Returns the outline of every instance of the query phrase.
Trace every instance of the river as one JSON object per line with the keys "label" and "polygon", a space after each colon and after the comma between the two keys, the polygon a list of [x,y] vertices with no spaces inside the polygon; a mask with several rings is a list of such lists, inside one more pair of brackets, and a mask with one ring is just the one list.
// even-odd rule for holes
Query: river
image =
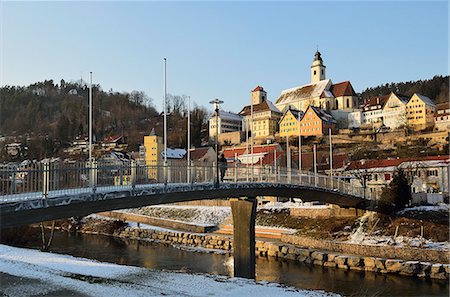
{"label": "river", "polygon": [[[322,290],[352,296],[448,296],[449,288],[447,281],[430,280],[401,276],[371,273],[371,272],[362,273],[299,263],[288,260],[279,260],[272,258],[257,257],[257,281],[262,280],[279,283],[303,289]],[[108,262],[164,270],[173,270],[197,273],[203,273],[225,275],[232,275],[233,257],[228,255],[194,252],[178,249],[167,245],[131,240],[126,240],[107,236],[62,232],[56,231],[50,250],[57,253],[65,254]],[[39,248],[40,240],[38,236],[32,236],[24,247]]]}

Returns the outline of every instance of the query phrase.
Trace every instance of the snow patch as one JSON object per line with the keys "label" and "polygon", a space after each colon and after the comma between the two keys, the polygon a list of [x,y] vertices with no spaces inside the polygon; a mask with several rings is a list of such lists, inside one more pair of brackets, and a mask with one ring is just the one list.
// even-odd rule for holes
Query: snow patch
{"label": "snow patch", "polygon": [[265,282],[255,282],[251,280],[220,276],[167,272],[100,262],[71,256],[48,253],[33,250],[0,245],[0,272],[11,275],[26,278],[21,281],[27,283],[30,279],[38,281],[31,292],[19,291],[24,287],[16,284],[2,283],[2,291],[12,296],[32,296],[56,290],[72,290],[81,295],[110,297],[117,296],[259,296],[308,296],[312,297],[335,296],[340,295],[318,291],[302,290],[277,284]]}

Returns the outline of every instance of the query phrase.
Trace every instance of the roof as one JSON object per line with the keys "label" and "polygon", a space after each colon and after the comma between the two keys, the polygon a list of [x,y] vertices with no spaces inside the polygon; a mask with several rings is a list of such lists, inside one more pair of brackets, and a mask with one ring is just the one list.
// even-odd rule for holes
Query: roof
{"label": "roof", "polygon": [[[281,147],[277,144],[271,144],[269,145],[259,145],[253,147],[253,160],[254,164],[260,164],[262,157],[262,165],[270,165],[274,163],[275,149],[277,152],[277,160],[281,153]],[[251,162],[251,149],[249,145],[247,153],[245,145],[240,147],[227,148],[223,150],[223,154],[227,160],[233,162],[236,155],[242,164],[250,164],[249,159]]]}
{"label": "roof", "polygon": [[379,108],[383,108],[383,107],[389,98],[391,94],[387,94],[389,95],[379,96],[373,97],[368,99],[364,104],[363,106],[364,110],[366,108],[374,107],[378,105],[382,106]]}
{"label": "roof", "polygon": [[264,91],[263,87],[259,86],[256,87],[256,88],[251,91],[253,92],[260,91]]}
{"label": "roof", "polygon": [[354,161],[350,163],[346,170],[370,169],[375,168],[392,167],[396,167],[405,162],[410,162],[433,161],[449,161],[449,155],[445,155],[443,156],[430,156],[419,158],[401,158],[395,159],[373,160],[364,160]]}
{"label": "roof", "polygon": [[[332,165],[333,169],[338,169],[346,166],[348,162],[348,157],[350,156],[346,153],[336,153],[334,154],[333,155],[333,163]],[[329,164],[330,162],[329,153],[325,152],[321,152],[318,159],[318,170],[329,170]]]}
{"label": "roof", "polygon": [[[255,113],[265,111],[272,111],[276,112],[281,113],[273,104],[273,103],[268,100],[265,100],[259,104],[253,105],[253,113]],[[239,115],[246,116],[246,115],[250,115],[251,111],[251,105],[246,105],[239,113]]]}
{"label": "roof", "polygon": [[210,147],[202,147],[200,148],[195,148],[190,150],[190,156],[191,160],[199,160],[203,158],[205,156],[209,149],[213,149]]}
{"label": "roof", "polygon": [[426,96],[418,94],[419,93],[414,93],[413,96],[415,95],[419,98],[425,103],[429,105],[435,106],[435,104],[431,99]]}
{"label": "roof", "polygon": [[330,90],[333,93],[334,97],[349,96],[356,96],[356,94],[349,80],[335,84],[331,85]]}
{"label": "roof", "polygon": [[313,107],[315,106],[310,105],[307,109],[303,115],[301,119],[301,121],[306,113],[307,113],[308,109],[312,109],[319,118],[323,121],[332,123],[336,123],[336,121],[333,117],[333,116],[328,113],[324,110],[318,107]]}
{"label": "roof", "polygon": [[450,109],[450,104],[448,102],[444,103],[436,104],[436,110],[443,110]]}
{"label": "roof", "polygon": [[[450,110],[450,104],[448,103],[439,103],[441,104],[437,104],[436,107],[435,115],[433,116],[438,117],[445,116],[450,114],[450,112],[447,111]],[[445,111],[442,113],[438,113],[438,111]]]}
{"label": "roof", "polygon": [[409,97],[408,96],[394,93],[393,94],[403,102],[406,104],[409,100]]}
{"label": "roof", "polygon": [[305,99],[320,97],[325,90],[328,90],[331,84],[331,80],[327,79],[301,86],[292,88],[291,89],[283,90],[278,98],[274,104],[284,104],[289,103],[300,100]]}
{"label": "roof", "polygon": [[123,137],[121,136],[110,136],[105,138],[104,137],[103,142],[108,143],[113,143],[118,141]]}
{"label": "roof", "polygon": [[303,117],[304,113],[304,112],[300,110],[300,111],[291,107],[290,105],[288,108],[286,108],[283,114],[282,118],[284,118],[285,115],[290,111],[295,118],[298,119],[300,114],[300,120]]}
{"label": "roof", "polygon": [[[230,112],[224,111],[219,111],[219,117],[222,119],[227,119],[237,121],[242,121],[242,116],[238,114]],[[210,118],[215,118],[215,113],[213,113]]]}
{"label": "roof", "polygon": [[[184,149],[178,148],[174,149],[170,148],[167,148],[167,158],[170,159],[181,159],[186,155],[187,151]],[[165,153],[163,150],[161,153],[162,157],[164,157]]]}
{"label": "roof", "polygon": [[328,90],[324,90],[320,97],[321,98],[333,98],[334,96],[332,92]]}

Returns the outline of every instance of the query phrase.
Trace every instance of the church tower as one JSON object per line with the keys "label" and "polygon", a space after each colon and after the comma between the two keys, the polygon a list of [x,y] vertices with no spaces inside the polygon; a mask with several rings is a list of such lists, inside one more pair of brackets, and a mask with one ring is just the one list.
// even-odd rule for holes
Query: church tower
{"label": "church tower", "polygon": [[325,70],[326,66],[323,63],[320,52],[317,50],[315,54],[314,60],[311,67],[311,83],[317,83],[318,81],[325,80]]}

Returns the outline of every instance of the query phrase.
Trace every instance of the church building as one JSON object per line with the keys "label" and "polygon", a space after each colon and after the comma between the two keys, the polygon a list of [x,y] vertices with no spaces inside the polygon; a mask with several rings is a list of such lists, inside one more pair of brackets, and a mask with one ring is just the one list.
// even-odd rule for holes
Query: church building
{"label": "church building", "polygon": [[349,112],[359,107],[358,106],[358,98],[350,82],[346,81],[335,84],[333,84],[331,80],[326,78],[326,67],[319,51],[316,51],[311,68],[311,82],[308,84],[288,89],[282,91],[275,103],[275,105],[280,111],[284,111],[290,107],[305,112],[309,105],[316,107],[321,108],[329,112],[336,110]]}

